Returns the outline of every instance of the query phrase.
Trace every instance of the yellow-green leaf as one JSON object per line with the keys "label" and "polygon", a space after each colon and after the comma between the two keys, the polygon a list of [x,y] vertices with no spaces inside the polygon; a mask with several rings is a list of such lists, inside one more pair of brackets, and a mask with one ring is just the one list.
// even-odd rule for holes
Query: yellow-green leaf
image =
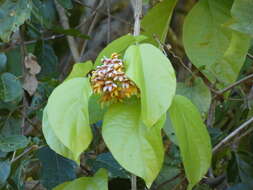
{"label": "yellow-green leaf", "polygon": [[73,152],[75,160],[77,160],[79,156],[83,151],[87,149],[92,139],[92,133],[89,124],[88,101],[92,91],[89,83],[89,79],[85,78],[75,78],[65,82],[60,85],[53,91],[48,100],[47,109],[48,119],[49,123],[58,139],[69,149]]}
{"label": "yellow-green leaf", "polygon": [[111,105],[105,115],[103,123],[102,132],[103,137],[106,144],[109,149],[114,157],[119,163],[123,167],[128,171],[144,179],[148,187],[150,187],[152,183],[157,176],[162,166],[164,154],[164,150],[163,146],[161,133],[161,129],[164,123],[164,119],[158,122],[154,127],[150,128],[146,127],[143,123],[141,119],[141,108],[138,102],[134,104],[125,104],[121,103]]}
{"label": "yellow-green leaf", "polygon": [[172,104],[169,110],[170,119],[176,135],[182,158],[187,178],[189,182],[188,190],[190,189],[199,182],[209,169],[211,162],[211,157],[212,153],[210,137],[206,128],[196,107],[185,97],[180,95],[176,95],[173,100]]}
{"label": "yellow-green leaf", "polygon": [[79,63],[75,63],[72,69],[72,70],[68,76],[65,80],[65,81],[69,80],[73,78],[80,77],[86,77],[86,76],[90,71],[92,69],[93,65],[91,61],[87,61],[85,62]]}
{"label": "yellow-green leaf", "polygon": [[142,44],[138,45],[134,45],[129,47],[126,51],[124,58],[127,67],[127,71],[126,73],[129,78],[135,82],[140,89],[141,93],[141,105],[142,109],[141,113],[144,124],[150,127],[154,125],[168,109],[175,94],[176,86],[176,79],[175,75],[174,70],[169,60],[159,49],[154,46],[150,44]]}

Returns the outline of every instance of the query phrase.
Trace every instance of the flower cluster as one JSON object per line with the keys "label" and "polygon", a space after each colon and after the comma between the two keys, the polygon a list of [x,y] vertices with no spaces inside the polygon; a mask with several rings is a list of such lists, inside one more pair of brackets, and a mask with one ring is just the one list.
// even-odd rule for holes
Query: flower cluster
{"label": "flower cluster", "polygon": [[103,102],[107,102],[112,100],[121,101],[125,98],[129,98],[133,95],[138,95],[139,91],[136,85],[125,75],[123,62],[120,58],[119,60],[119,54],[115,53],[113,53],[110,58],[105,57],[101,60],[103,65],[99,66],[98,66],[96,70],[92,72],[91,81],[92,88],[94,93],[100,94],[102,95],[101,100]]}

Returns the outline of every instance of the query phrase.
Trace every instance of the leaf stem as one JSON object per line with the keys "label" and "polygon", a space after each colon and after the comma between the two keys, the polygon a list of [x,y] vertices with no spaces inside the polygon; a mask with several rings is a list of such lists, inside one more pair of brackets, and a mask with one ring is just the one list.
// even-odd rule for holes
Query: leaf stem
{"label": "leaf stem", "polygon": [[134,21],[135,19],[134,26],[134,31],[133,35],[136,36],[138,36],[140,33],[140,21],[142,13],[142,0],[132,0],[132,4],[134,9]]}

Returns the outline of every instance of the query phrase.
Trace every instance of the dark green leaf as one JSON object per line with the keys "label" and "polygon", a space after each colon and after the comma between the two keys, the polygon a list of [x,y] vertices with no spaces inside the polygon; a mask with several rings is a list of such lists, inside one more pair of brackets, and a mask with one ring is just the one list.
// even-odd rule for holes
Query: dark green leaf
{"label": "dark green leaf", "polygon": [[69,9],[73,8],[72,0],[57,0],[64,8]]}
{"label": "dark green leaf", "polygon": [[252,15],[253,9],[253,1],[251,0],[235,0],[231,10],[232,17],[234,18],[234,23],[230,26],[231,28],[243,33],[249,34],[253,36],[253,13]]}
{"label": "dark green leaf", "polygon": [[126,171],[122,168],[116,160],[115,160],[110,152],[106,152],[108,153],[103,153],[97,156],[95,160],[92,160],[90,161],[91,163],[92,170],[96,171],[95,172],[101,168],[104,168],[108,170],[110,178],[118,178],[116,177],[123,178],[128,178],[129,176]]}
{"label": "dark green leaf", "polygon": [[0,150],[4,152],[9,152],[13,151],[26,147],[28,143],[28,139],[24,136],[18,135],[13,136],[15,135],[6,137],[0,136]]}
{"label": "dark green leaf", "polygon": [[0,99],[1,99],[5,102],[7,102],[20,101],[22,97],[23,93],[23,91],[22,86],[20,82],[15,75],[14,75],[10,73],[3,73],[1,76],[0,87],[1,91],[0,95]]}
{"label": "dark green leaf", "polygon": [[53,48],[49,45],[39,42],[36,45],[35,52],[38,62],[42,69],[38,76],[39,79],[47,79],[51,78],[56,77],[58,73],[57,68],[58,64],[58,60],[57,56],[56,56]]}
{"label": "dark green leaf", "polygon": [[1,187],[1,186],[5,184],[7,179],[8,179],[8,178],[10,174],[11,169],[11,165],[9,161],[5,160],[7,161],[0,161],[0,189]]}
{"label": "dark green leaf", "polygon": [[72,36],[84,39],[90,39],[90,37],[89,36],[82,33],[78,30],[73,28],[69,29],[65,29],[58,27],[53,27],[52,30],[53,31],[59,34],[69,35]]}
{"label": "dark green leaf", "polygon": [[74,162],[63,157],[57,154],[53,151],[47,147],[43,147],[37,153],[38,157],[42,164],[42,167],[40,179],[41,182],[46,188],[51,189],[60,184],[64,182],[72,180],[76,178],[75,170],[76,166]]}
{"label": "dark green leaf", "polygon": [[34,22],[33,17],[38,20],[39,23],[43,26],[50,29],[51,28],[54,26],[55,26],[56,20],[56,11],[54,1],[50,0],[42,0],[44,1],[37,0],[33,0],[32,18],[32,22],[33,20]]}
{"label": "dark green leaf", "polygon": [[201,112],[202,116],[205,116],[207,113],[209,109],[209,107],[211,103],[211,93],[208,87],[206,86],[201,78],[196,78],[191,84],[177,83],[177,88],[176,92],[177,94],[185,96],[191,100],[193,104],[197,107],[200,112]]}
{"label": "dark green leaf", "polygon": [[6,69],[7,61],[7,57],[4,53],[0,53],[0,73],[4,72]]}
{"label": "dark green leaf", "polygon": [[155,37],[163,43],[165,42],[166,37],[168,30],[172,14],[175,6],[177,2],[177,0],[163,0],[163,1],[159,3],[154,7],[150,10],[148,12],[144,17],[141,22],[141,28],[144,30],[142,34],[143,34],[149,37],[149,39],[145,42],[149,42],[159,47],[159,45],[155,38]]}
{"label": "dark green leaf", "polygon": [[20,1],[5,0],[3,4],[0,7],[0,37],[4,42],[8,42],[10,39],[10,35],[14,32],[18,30],[19,26],[23,24],[26,20],[30,18],[31,9],[32,7],[31,0],[18,0]]}

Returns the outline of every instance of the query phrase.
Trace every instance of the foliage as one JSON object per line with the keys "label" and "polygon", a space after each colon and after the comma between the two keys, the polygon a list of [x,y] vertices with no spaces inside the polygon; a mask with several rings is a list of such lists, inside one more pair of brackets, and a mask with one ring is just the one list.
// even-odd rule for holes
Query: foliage
{"label": "foliage", "polygon": [[[164,190],[201,190],[226,190],[253,189],[253,172],[253,139],[251,126],[253,121],[252,52],[253,23],[252,18],[253,4],[251,0],[200,0],[162,0],[143,0],[142,15],[139,21],[138,14],[132,14],[132,7],[138,13],[137,4],[122,0],[109,1],[47,0],[1,0],[0,5],[0,190],[31,190],[114,189],[130,189],[137,175],[137,189]],[[140,23],[140,35],[132,36],[133,30],[137,31]],[[109,93],[114,98],[102,99]],[[232,136],[229,142],[225,139]]]}

